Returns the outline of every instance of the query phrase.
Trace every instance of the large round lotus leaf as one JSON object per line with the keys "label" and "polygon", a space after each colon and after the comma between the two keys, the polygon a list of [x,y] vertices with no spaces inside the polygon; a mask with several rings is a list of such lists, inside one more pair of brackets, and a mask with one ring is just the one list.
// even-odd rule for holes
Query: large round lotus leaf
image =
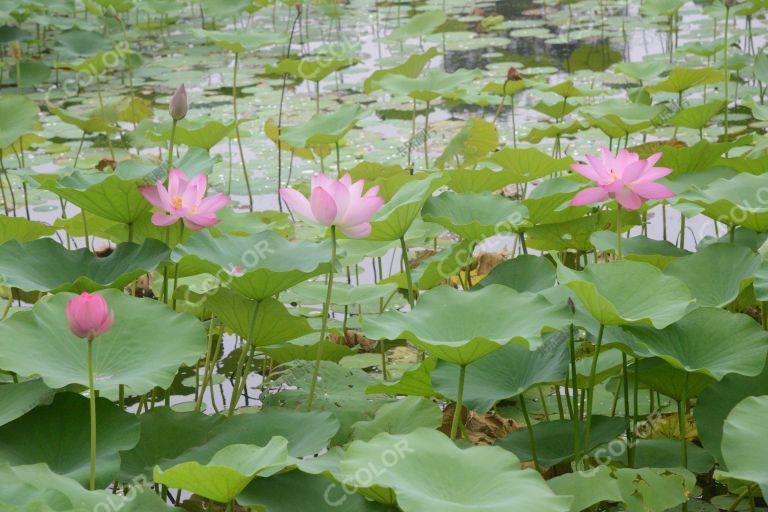
{"label": "large round lotus leaf", "polygon": [[768,473],[766,469],[765,462],[768,457],[768,445],[765,441],[765,431],[768,420],[768,395],[748,397],[734,407],[725,421],[723,429],[722,448],[723,459],[728,468],[728,476],[754,482],[759,485],[764,495],[768,495]]}
{"label": "large round lotus leaf", "polygon": [[141,485],[132,486],[129,495],[125,496],[115,494],[109,490],[88,491],[78,482],[55,473],[44,463],[11,467],[0,463],[0,509],[5,511],[78,512],[117,510],[121,512],[167,512],[171,510],[151,488]]}
{"label": "large round lotus leaf", "polygon": [[75,115],[63,109],[60,109],[53,106],[48,107],[49,112],[60,118],[64,122],[77,127],[85,133],[109,133],[119,131],[119,128],[109,124],[97,113],[92,117],[83,117]]}
{"label": "large round lotus leaf", "polygon": [[709,385],[717,381],[712,377],[704,373],[694,372],[688,372],[671,365],[659,357],[641,359],[629,368],[630,379],[634,379],[634,373],[637,372],[639,381],[650,388],[678,401],[694,398]]}
{"label": "large round lotus leaf", "polygon": [[290,456],[299,458],[316,454],[326,449],[330,440],[339,429],[339,423],[330,413],[324,412],[305,413],[294,410],[279,408],[267,408],[258,412],[245,412],[226,419],[212,428],[206,441],[185,451],[173,458],[165,458],[157,464],[164,469],[184,462],[195,461],[201,464],[208,464],[216,453],[229,445],[242,444],[265,446],[274,436],[281,436],[288,440],[288,452]]}
{"label": "large round lotus leaf", "polygon": [[750,396],[768,395],[768,364],[760,374],[754,377],[749,377],[737,374],[729,374],[720,381],[712,384],[703,390],[698,398],[694,413],[700,440],[705,448],[721,462],[721,468],[724,468],[721,445],[723,430],[723,423],[733,408],[744,399]]}
{"label": "large round lotus leaf", "polygon": [[[535,385],[564,381],[568,372],[568,347],[564,339],[554,335],[535,351],[518,344],[509,344],[466,367],[465,383],[463,399],[467,407],[481,414],[488,412],[499,400],[517,396]],[[459,371],[458,366],[440,361],[432,374],[432,387],[444,396],[452,400],[456,400]]]}
{"label": "large round lotus leaf", "polygon": [[644,326],[627,326],[623,328],[631,333],[649,349],[647,355],[659,356],[673,366],[689,372],[699,372],[719,380],[731,372],[754,377],[763,370],[768,349],[768,333],[761,328],[759,324],[747,315],[733,313],[717,308],[706,307],[694,310],[677,322],[662,329],[655,329]]}
{"label": "large round lotus leaf", "polygon": [[511,288],[519,292],[538,292],[553,287],[556,280],[555,266],[546,258],[532,255],[521,255],[513,259],[505,261],[493,268],[472,290],[482,289],[492,284],[500,284]]}
{"label": "large round lotus leaf", "polygon": [[[546,466],[552,466],[566,461],[573,460],[575,454],[573,424],[571,420],[555,420],[541,422],[533,425],[534,436],[536,441],[537,457],[540,463]],[[626,430],[625,418],[594,415],[592,419],[590,434],[590,451],[594,450],[600,446],[616,439]],[[512,452],[523,461],[532,461],[532,455],[529,435],[526,429],[519,429],[499,440],[496,445]],[[583,451],[585,443],[584,435],[586,430],[586,422],[581,421],[579,426],[581,438],[580,444]]]}
{"label": "large round lotus leaf", "polygon": [[497,165],[502,168],[502,173],[506,176],[507,183],[524,183],[547,176],[555,172],[568,170],[575,161],[570,157],[556,159],[533,147],[527,148],[518,148],[506,147],[490,155],[487,161]]}
{"label": "large round lotus leaf", "polygon": [[41,379],[35,379],[13,384],[5,384],[0,386],[0,425],[3,425],[22,416],[34,408],[41,404],[49,404],[55,395],[55,391],[49,388],[43,383]]}
{"label": "large round lotus leaf", "polygon": [[290,471],[267,479],[257,478],[250,483],[237,498],[238,504],[267,512],[386,512],[386,507],[366,499],[361,495],[349,492],[338,483],[324,476],[307,474],[301,471]]}
{"label": "large round lotus leaf", "polygon": [[[634,462],[635,467],[666,468],[682,468],[680,443],[679,439],[639,439],[635,445]],[[706,474],[713,468],[715,461],[712,455],[698,445],[687,441],[687,469],[696,474]],[[626,451],[619,453],[616,449],[612,454],[607,447],[597,455],[626,464],[627,460]]]}
{"label": "large round lotus leaf", "polygon": [[393,197],[386,202],[371,218],[372,232],[368,239],[381,241],[396,240],[404,236],[420,213],[422,207],[436,189],[445,183],[445,178],[438,174],[429,174],[423,179],[409,181],[397,190]]}
{"label": "large round lotus leaf", "polygon": [[[90,472],[90,446],[89,399],[74,393],[58,393],[51,404],[38,407],[26,415],[0,427],[0,462],[13,465],[32,464],[44,462],[56,473],[70,477],[84,485],[88,483]],[[125,412],[107,399],[97,399],[97,484],[103,488],[116,478],[120,465],[119,450],[131,449],[139,439],[139,422],[135,415]]]}
{"label": "large round lotus leaf", "polygon": [[689,290],[682,282],[675,278],[664,275],[658,268],[645,263],[629,261],[618,261],[605,264],[590,264],[583,272],[576,272],[562,266],[558,266],[558,277],[561,282],[573,290],[595,319],[603,325],[619,325],[639,322],[652,324],[655,328],[660,329],[682,318],[692,300]]}
{"label": "large round lotus leaf", "polygon": [[[681,249],[667,241],[652,239],[641,235],[622,239],[622,254],[624,259],[648,263],[657,267],[663,269],[671,262],[692,253]],[[591,235],[590,240],[597,250],[617,253],[618,243],[615,231],[598,231]]]}
{"label": "large round lotus leaf", "polygon": [[703,208],[704,214],[720,222],[731,225],[742,226],[753,231],[762,232],[768,231],[768,204],[763,196],[763,192],[768,186],[768,174],[755,175],[745,172],[728,179],[717,179],[701,190],[695,189],[678,196],[680,200],[694,203]]}
{"label": "large round lotus leaf", "polygon": [[589,211],[590,206],[575,207],[571,205],[570,201],[578,190],[583,189],[583,182],[575,180],[571,177],[551,177],[535,187],[522,201],[528,210],[530,223],[534,225],[550,223],[564,222],[580,218]]}
{"label": "large round lotus leaf", "polygon": [[422,37],[431,34],[448,20],[448,16],[443,10],[428,10],[412,17],[405,23],[400,25],[389,34],[388,39],[403,42],[409,39]]}
{"label": "large round lotus leaf", "polygon": [[[192,275],[207,273],[216,275],[220,281],[246,297],[257,300],[265,299],[312,277],[329,272],[331,251],[330,242],[315,243],[306,241],[290,242],[273,231],[266,231],[249,236],[224,236],[215,238],[209,233],[204,231],[194,235],[183,245],[176,247],[172,255],[173,260],[179,262],[180,275]],[[211,288],[219,286],[216,282]]]}
{"label": "large round lotus leaf", "polygon": [[494,235],[512,232],[518,232],[530,226],[527,217],[527,209],[519,202],[508,199],[502,196],[489,193],[464,193],[446,192],[441,195],[429,198],[423,207],[422,214],[425,221],[437,223],[467,240],[479,241]]}
{"label": "large round lotus leaf", "polygon": [[677,67],[671,71],[670,75],[663,80],[645,89],[649,92],[663,92],[680,93],[694,87],[699,87],[716,84],[722,82],[726,76],[724,72],[710,68],[699,68]]}
{"label": "large round lotus leaf", "polygon": [[56,229],[41,222],[34,221],[30,221],[22,217],[13,217],[2,215],[0,218],[0,245],[9,241],[14,240],[18,242],[25,242],[52,235]]}
{"label": "large round lotus leaf", "polygon": [[267,74],[280,76],[286,74],[292,75],[301,79],[315,82],[319,82],[331,74],[339,70],[355,64],[356,60],[349,58],[345,58],[331,59],[333,58],[319,59],[310,57],[301,59],[287,58],[282,60],[277,66],[267,65],[266,70]]}
{"label": "large round lotus leaf", "polygon": [[559,330],[570,324],[572,317],[565,305],[555,307],[539,295],[518,292],[499,285],[492,285],[476,292],[463,292],[450,287],[440,287],[422,295],[414,310],[407,314],[389,312],[377,317],[366,317],[363,329],[364,334],[371,339],[385,339],[390,340],[405,339],[443,360],[462,365],[470,364],[510,342],[520,343],[526,346],[537,347],[542,333],[548,330]]}
{"label": "large round lotus leaf", "polygon": [[[248,119],[242,118],[238,119],[226,124],[216,120],[203,117],[204,118],[186,119],[178,123],[174,136],[175,144],[183,144],[195,148],[200,148],[207,151],[233,133],[236,127],[248,121]],[[148,134],[150,138],[156,142],[162,142],[170,140],[171,132],[171,123],[160,125],[159,131]]]}
{"label": "large round lotus leaf", "polygon": [[113,253],[105,257],[100,257],[86,249],[68,250],[53,239],[45,238],[25,243],[12,241],[0,246],[0,275],[5,276],[7,284],[27,291],[37,291],[52,292],[69,291],[77,293],[85,291],[91,292],[105,288],[114,288],[121,289],[141,276],[154,270],[171,253],[163,243],[148,238],[142,245],[127,243],[119,244]]}
{"label": "large round lotus leaf", "polygon": [[197,36],[206,38],[211,42],[220,47],[235,53],[240,53],[254,50],[264,47],[287,42],[287,35],[284,33],[277,33],[270,31],[249,31],[245,32],[241,31],[217,31],[209,30],[193,29],[190,31]]}
{"label": "large round lotus leaf", "polygon": [[665,270],[666,274],[680,279],[690,290],[698,306],[707,306],[722,307],[736,299],[743,288],[751,282],[760,262],[759,257],[750,249],[741,245],[729,244],[714,244],[705,247],[693,254],[678,259],[670,263]]}
{"label": "large round lotus leaf", "polygon": [[382,78],[379,82],[380,87],[390,93],[395,95],[408,96],[417,100],[426,101],[432,101],[444,95],[458,91],[462,87],[477,79],[480,75],[479,71],[461,69],[453,73],[447,73],[441,70],[433,69],[423,74],[421,78],[411,78],[401,75],[389,75]]}
{"label": "large round lotus leaf", "polygon": [[[444,512],[467,512],[481,510],[485,512],[507,512],[511,510],[535,510],[539,512],[568,512],[570,498],[558,497],[549,489],[540,475],[532,470],[522,470],[518,458],[498,447],[482,446],[460,449],[446,436],[435,430],[419,429],[409,434],[403,435],[380,434],[368,442],[355,441],[348,448],[341,466],[347,484],[360,487],[380,486],[391,489],[396,493],[398,506],[405,512],[439,511]],[[467,468],[472,468],[472,478],[468,478]]]}
{"label": "large round lotus leaf", "polygon": [[16,142],[22,135],[34,131],[38,123],[38,116],[39,110],[37,104],[30,98],[25,96],[11,95],[3,95],[0,99],[0,148],[5,148]]}
{"label": "large round lotus leaf", "polygon": [[366,111],[358,105],[349,104],[339,107],[335,112],[328,114],[316,114],[308,121],[296,126],[284,129],[282,139],[293,147],[304,148],[315,145],[326,144],[336,144],[350,131]]}
{"label": "large round lotus leaf", "polygon": [[111,43],[98,32],[75,29],[71,29],[62,32],[56,35],[56,40],[55,49],[63,55],[67,59],[74,57],[92,56],[102,51],[110,50],[112,47]]}
{"label": "large round lotus leaf", "polygon": [[[95,386],[102,396],[117,397],[120,384],[127,386],[129,392],[137,395],[146,393],[156,387],[169,388],[181,364],[192,365],[204,354],[207,345],[205,329],[192,315],[175,313],[164,305],[152,300],[134,298],[115,290],[100,291],[115,316],[113,328],[93,341],[93,355]],[[49,387],[59,388],[72,384],[88,385],[87,342],[74,336],[68,327],[65,310],[68,302],[75,295],[63,293],[37,303],[31,310],[17,312],[0,325],[0,367],[24,375],[40,375]]]}
{"label": "large round lotus leaf", "polygon": [[394,67],[376,70],[364,81],[364,91],[367,95],[380,88],[377,82],[385,76],[393,74],[401,75],[413,78],[417,77],[423,70],[427,63],[439,54],[439,52],[436,47],[430,47],[423,53],[412,53],[405,62]]}
{"label": "large round lotus leaf", "polygon": [[71,175],[63,177],[56,175],[39,175],[34,178],[40,182],[40,188],[51,191],[66,200],[89,212],[113,221],[130,224],[150,210],[151,206],[139,192],[139,180],[126,180],[115,174],[103,172],[92,172],[74,171]]}
{"label": "large round lotus leaf", "polygon": [[375,417],[371,420],[358,422],[352,426],[354,440],[368,441],[378,434],[385,432],[392,434],[407,434],[421,427],[436,429],[441,426],[443,417],[442,411],[438,405],[432,401],[422,397],[410,396],[382,406],[376,413]]}
{"label": "large round lotus leaf", "polygon": [[121,465],[118,479],[122,481],[130,481],[137,477],[151,475],[155,465],[162,460],[176,457],[192,447],[200,445],[206,442],[212,429],[224,420],[224,416],[190,412],[176,412],[166,407],[157,407],[138,417],[141,425],[139,442],[128,450],[120,452]]}
{"label": "large round lotus leaf", "polygon": [[153,480],[170,488],[184,489],[206,498],[220,502],[227,503],[234,499],[248,484],[254,478],[260,474],[268,474],[288,465],[287,439],[281,437],[274,437],[263,447],[244,444],[235,444],[225,447],[214,454],[209,463],[204,465],[194,461],[185,462],[164,470],[159,467],[154,467]]}

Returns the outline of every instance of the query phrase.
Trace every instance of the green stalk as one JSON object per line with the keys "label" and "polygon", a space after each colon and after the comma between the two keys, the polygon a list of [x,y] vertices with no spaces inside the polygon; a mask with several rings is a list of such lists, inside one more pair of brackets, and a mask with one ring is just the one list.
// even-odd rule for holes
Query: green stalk
{"label": "green stalk", "polygon": [[202,382],[196,397],[194,412],[200,412],[203,398],[212,370],[212,364],[214,349],[213,342],[214,344],[214,339],[215,317],[212,316],[210,320],[208,336],[208,349],[206,353],[206,359],[204,365],[205,369]]}
{"label": "green stalk", "polygon": [[93,361],[93,337],[88,337],[88,362],[89,384],[90,414],[90,471],[89,490],[96,490],[96,395],[94,382]]}
{"label": "green stalk", "polygon": [[[687,399],[686,394],[688,382],[688,374],[686,371],[682,396],[678,403],[678,413],[679,431],[681,446],[681,463],[683,467],[687,469],[688,465],[686,434],[686,419]],[[687,501],[682,504],[682,512],[688,512],[688,506]]]}
{"label": "green stalk", "polygon": [[402,255],[403,264],[408,288],[408,300],[410,308],[413,309],[415,304],[414,289],[411,272],[407,246],[405,241],[404,236],[400,238]]}
{"label": "green stalk", "polygon": [[340,155],[340,150],[339,143],[340,142],[336,141],[335,146],[336,153],[337,169],[337,179],[340,179],[341,177]]}
{"label": "green stalk", "polygon": [[319,343],[312,375],[311,385],[307,403],[307,411],[311,411],[317,384],[322,356],[323,343],[325,339],[332,293],[333,283],[336,261],[336,226],[331,226],[331,238],[332,244],[330,266],[326,295],[326,299],[323,306],[321,330]]}
{"label": "green stalk", "polygon": [[541,469],[538,460],[537,454],[535,437],[531,420],[525,402],[524,394],[521,393],[519,396],[520,403],[527,429],[528,436],[531,449],[531,454],[532,458],[536,471],[541,472]]}
{"label": "green stalk", "polygon": [[466,369],[466,365],[461,365],[460,367],[457,397],[455,405],[455,409],[451,427],[450,439],[455,440],[457,436],[459,425],[461,423],[461,419],[463,407],[463,398],[465,378]]}
{"label": "green stalk", "polygon": [[509,81],[507,78],[504,83],[502,87],[502,96],[501,101],[496,111],[493,119],[492,124],[496,124],[502,110],[506,97],[506,86]]}
{"label": "green stalk", "polygon": [[172,124],[171,134],[169,144],[167,170],[169,176],[172,169],[173,154],[177,121],[176,119],[173,119]]}
{"label": "green stalk", "polygon": [[[100,78],[98,74],[95,74],[95,78],[98,98],[100,109],[101,118],[106,122],[102,93],[101,91]],[[109,131],[105,131],[105,136],[112,160],[116,160],[110,137],[109,136]]]}
{"label": "green stalk", "polygon": [[252,193],[248,174],[241,140],[238,120],[237,99],[237,78],[239,58],[239,53],[235,53],[232,93],[233,109],[235,124],[235,133],[237,140],[241,162],[243,170],[244,180],[249,200],[249,211],[253,212],[254,205]]}
{"label": "green stalk", "polygon": [[591,425],[594,397],[594,390],[598,358],[601,348],[605,326],[601,324],[596,342],[595,349],[591,365],[587,394],[586,417],[585,438],[584,447],[585,453],[589,453]]}
{"label": "green stalk", "polygon": [[[622,352],[623,387],[624,410],[626,425],[626,437],[628,449],[627,451],[628,463],[628,467],[632,468],[634,464],[632,447],[634,443],[633,438],[633,434],[630,421],[629,389],[628,367],[626,354]],[[634,371],[638,371],[636,367]]]}
{"label": "green stalk", "polygon": [[724,134],[726,139],[728,138],[729,120],[728,116],[729,98],[729,80],[730,76],[728,64],[728,48],[729,50],[728,39],[730,7],[726,2],[726,11],[724,32],[725,46],[724,44],[723,54],[724,62],[723,64],[726,74],[724,85],[725,106],[724,115]]}
{"label": "green stalk", "polygon": [[579,403],[579,395],[577,381],[578,379],[576,365],[575,331],[574,324],[570,324],[570,338],[569,342],[570,350],[570,360],[572,376],[572,386],[573,404],[572,415],[574,435],[574,448],[575,460],[577,465],[581,457],[580,448],[580,440],[581,438],[579,424],[580,424]]}
{"label": "green stalk", "polygon": [[428,142],[429,134],[429,119],[430,101],[427,101],[426,104],[425,118],[424,139],[424,151],[425,165],[425,169],[429,168]]}
{"label": "green stalk", "polygon": [[622,210],[621,204],[617,203],[617,221],[616,225],[617,235],[617,255],[616,253],[617,260],[621,260],[623,256],[622,245]]}

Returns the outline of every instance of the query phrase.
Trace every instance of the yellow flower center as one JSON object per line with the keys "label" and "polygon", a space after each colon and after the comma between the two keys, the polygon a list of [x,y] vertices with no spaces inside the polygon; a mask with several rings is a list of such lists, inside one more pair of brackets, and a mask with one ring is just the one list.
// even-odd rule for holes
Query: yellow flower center
{"label": "yellow flower center", "polygon": [[182,208],[182,197],[180,196],[176,196],[171,199],[171,203],[174,208]]}
{"label": "yellow flower center", "polygon": [[617,181],[619,178],[619,177],[615,170],[611,168],[609,172],[613,181]]}

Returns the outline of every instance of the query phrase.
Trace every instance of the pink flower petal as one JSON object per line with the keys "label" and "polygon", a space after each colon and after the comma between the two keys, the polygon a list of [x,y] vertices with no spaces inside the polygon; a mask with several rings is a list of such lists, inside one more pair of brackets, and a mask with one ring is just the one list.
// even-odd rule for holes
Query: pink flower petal
{"label": "pink flower petal", "polygon": [[571,201],[571,205],[576,206],[581,206],[603,201],[607,199],[609,195],[607,191],[600,187],[592,187],[579,191]]}
{"label": "pink flower petal", "polygon": [[[206,173],[200,173],[191,180],[184,195],[184,203],[186,204],[188,198],[191,202],[190,204],[200,205],[199,204],[205,196],[208,181]],[[190,187],[194,189],[194,193],[189,192]]]}
{"label": "pink flower petal", "polygon": [[222,193],[219,193],[203,198],[200,202],[197,208],[197,213],[214,213],[228,205],[230,201],[229,197]]}
{"label": "pink flower petal", "polygon": [[639,209],[642,205],[642,198],[637,194],[628,188],[623,188],[615,194],[615,198],[618,203],[623,207],[628,210],[635,210]]}
{"label": "pink flower petal", "polygon": [[187,178],[184,172],[178,168],[173,170],[169,173],[168,182],[168,194],[170,197],[174,197],[182,195],[186,189],[187,185]]}
{"label": "pink flower petal", "polygon": [[631,190],[644,199],[661,199],[674,197],[675,193],[665,186],[660,184],[651,182],[649,183],[631,184]]}
{"label": "pink flower petal", "polygon": [[572,164],[571,169],[588,179],[597,182],[604,178],[590,165],[582,164]]}
{"label": "pink flower petal", "polygon": [[280,191],[280,196],[289,208],[298,215],[306,219],[314,222],[316,220],[311,208],[310,204],[306,197],[296,190],[291,188],[282,188]]}
{"label": "pink flower petal", "polygon": [[641,176],[636,179],[630,181],[634,184],[646,183],[655,181],[661,178],[666,176],[672,172],[672,169],[661,167],[649,167],[643,172]]}
{"label": "pink flower petal", "polygon": [[371,223],[365,223],[352,226],[345,226],[341,227],[341,231],[348,237],[358,239],[365,238],[369,236],[372,230]]}
{"label": "pink flower petal", "polygon": [[157,186],[153,185],[149,185],[140,187],[139,190],[143,197],[154,207],[160,209],[164,209],[165,207],[158,192]]}
{"label": "pink flower petal", "polygon": [[340,220],[340,224],[347,226],[353,226],[368,222],[373,215],[384,205],[384,199],[378,196],[372,197],[365,197],[351,204],[348,210]]}
{"label": "pink flower petal", "polygon": [[333,197],[322,187],[317,187],[312,190],[310,198],[310,205],[313,214],[318,223],[328,226],[335,224],[337,213],[337,208]]}
{"label": "pink flower petal", "polygon": [[636,162],[630,163],[623,169],[621,178],[623,182],[628,183],[632,182],[639,178],[644,172],[648,167],[648,162],[644,160],[639,160]]}
{"label": "pink flower petal", "polygon": [[196,214],[190,214],[184,217],[184,221],[186,226],[195,231],[196,231],[218,224],[220,221],[216,218],[215,213],[198,213]]}
{"label": "pink flower petal", "polygon": [[173,224],[179,220],[179,216],[175,215],[168,215],[163,212],[157,212],[152,215],[151,221],[153,225],[160,226],[169,226]]}

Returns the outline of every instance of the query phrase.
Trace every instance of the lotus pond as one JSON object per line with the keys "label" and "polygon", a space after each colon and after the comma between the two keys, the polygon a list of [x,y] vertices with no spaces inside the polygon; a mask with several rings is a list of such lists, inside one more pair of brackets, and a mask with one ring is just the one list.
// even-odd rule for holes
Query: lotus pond
{"label": "lotus pond", "polygon": [[0,0],[0,511],[101,511],[418,512],[768,511],[768,104],[768,3],[764,0],[402,0]]}

